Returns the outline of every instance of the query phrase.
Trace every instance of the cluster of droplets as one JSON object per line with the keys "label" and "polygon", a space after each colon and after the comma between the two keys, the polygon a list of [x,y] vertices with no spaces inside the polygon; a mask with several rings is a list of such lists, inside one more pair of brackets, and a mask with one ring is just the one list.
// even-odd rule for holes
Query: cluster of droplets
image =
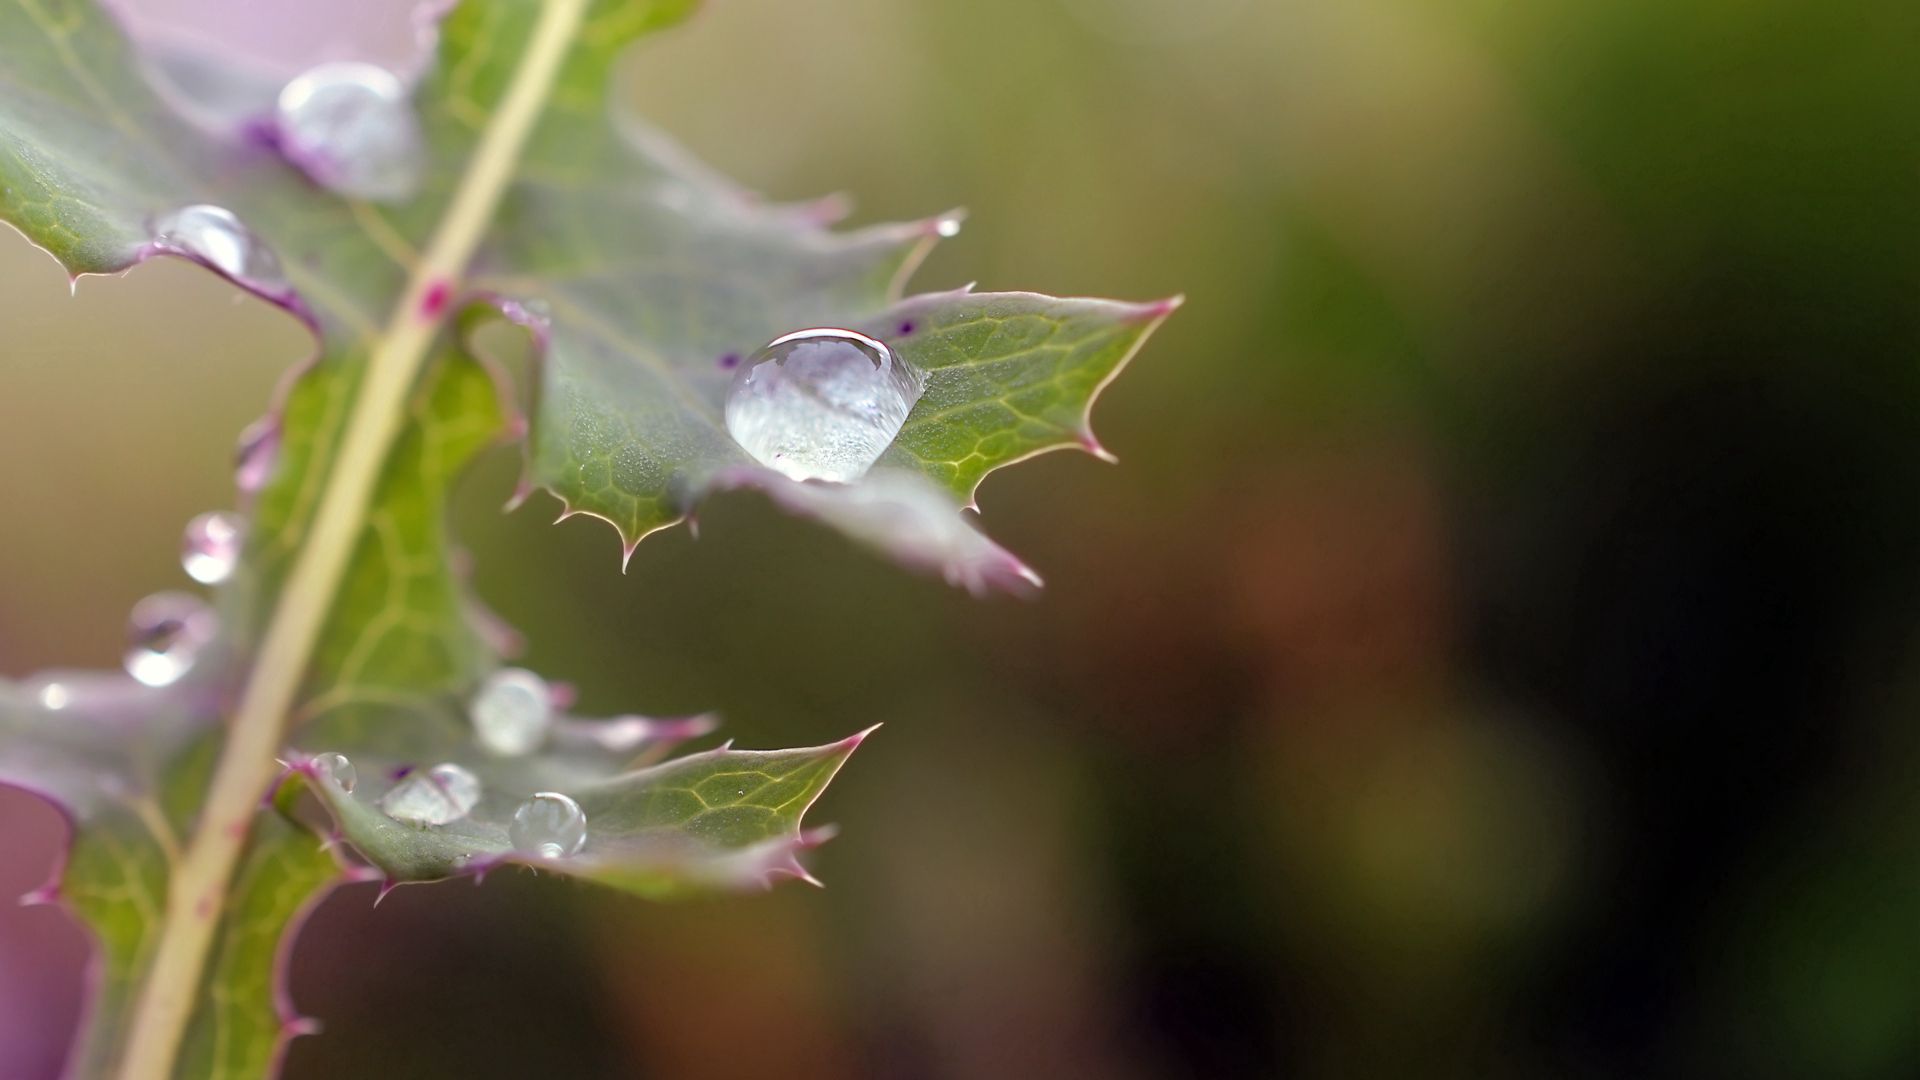
{"label": "cluster of droplets", "polygon": [[306,71],[283,86],[274,107],[274,131],[282,153],[318,184],[348,197],[380,201],[398,201],[413,195],[420,185],[425,163],[424,141],[404,83],[389,70],[363,62],[329,62]]}
{"label": "cluster of droplets", "polygon": [[897,436],[925,388],[925,376],[879,340],[845,329],[820,328],[797,331],[776,339],[738,365],[725,401],[725,422],[730,436],[758,462],[795,480],[855,481],[866,473]]}

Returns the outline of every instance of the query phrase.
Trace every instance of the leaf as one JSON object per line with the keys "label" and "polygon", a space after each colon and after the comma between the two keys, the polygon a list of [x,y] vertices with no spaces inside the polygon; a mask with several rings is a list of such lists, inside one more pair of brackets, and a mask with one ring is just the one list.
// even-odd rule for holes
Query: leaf
{"label": "leaf", "polygon": [[[643,768],[625,768],[638,745],[606,744],[590,733],[609,722],[565,721],[557,743],[544,754],[505,758],[483,752],[471,739],[463,716],[454,710],[429,710],[406,718],[376,705],[321,719],[302,739],[320,747],[342,738],[384,744],[385,751],[364,752],[352,760],[358,781],[347,788],[309,756],[296,770],[327,807],[342,838],[380,870],[388,884],[436,880],[461,874],[482,874],[509,862],[532,866],[659,898],[698,889],[766,887],[777,873],[811,880],[794,856],[831,833],[802,830],[801,819],[866,733],[817,748],[746,752],[725,747]],[[468,814],[439,827],[425,827],[397,820],[380,808],[384,796],[428,765],[450,762],[468,769],[480,782],[479,801]],[[516,850],[508,831],[517,807],[537,792],[568,794],[585,812],[589,830],[579,854],[559,859]],[[689,729],[653,721],[656,738],[641,739],[648,750],[661,751]]]}
{"label": "leaf", "polygon": [[[546,314],[537,321],[545,356],[529,449],[530,477],[564,501],[565,513],[601,517],[617,527],[628,555],[647,534],[681,520],[705,494],[737,483],[751,460],[726,432],[721,415],[733,367],[768,340],[801,327],[861,329],[928,374],[927,388],[882,463],[922,474],[967,506],[986,473],[1050,449],[1077,446],[1104,457],[1088,418],[1094,397],[1180,301],[1140,304],[959,291],[899,299],[904,282],[938,238],[957,231],[958,215],[842,232],[830,228],[839,203],[768,204],[726,181],[636,118],[622,116],[615,127],[584,130],[532,163],[504,206],[488,264],[477,284]],[[951,532],[923,499],[906,497],[890,516],[899,528],[867,516],[810,512],[815,517],[912,565],[935,569],[957,583],[982,586],[1038,584],[1032,574],[980,574],[972,543],[959,552],[925,543],[927,534]],[[878,493],[840,499],[782,498],[789,508],[884,501]]]}
{"label": "leaf", "polygon": [[[834,201],[788,206],[760,202],[631,117],[607,115],[606,89],[618,52],[634,38],[685,13],[685,0],[598,0],[580,29],[492,231],[466,281],[428,281],[419,309],[393,311],[433,233],[532,35],[540,0],[466,0],[440,23],[438,62],[408,74],[424,150],[416,196],[389,206],[333,196],[278,154],[263,81],[219,54],[140,56],[86,0],[0,0],[0,215],[76,274],[121,271],[157,254],[192,259],[304,321],[316,347],[251,434],[241,476],[248,532],[240,570],[219,592],[222,632],[182,682],[158,691],[110,674],[0,684],[0,779],[44,793],[74,824],[62,891],[101,936],[104,975],[81,1072],[109,1067],[125,1034],[125,1009],[146,969],[171,871],[194,828],[227,716],[248,680],[264,628],[314,527],[320,493],[341,462],[348,414],[391,327],[428,319],[437,337],[402,434],[386,454],[342,584],[318,630],[285,737],[291,769],[273,814],[259,815],[231,889],[179,1067],[184,1076],[248,1076],[267,1072],[300,1022],[277,992],[290,927],[334,883],[370,872],[397,884],[522,862],[654,896],[806,875],[795,855],[826,836],[800,820],[862,737],[798,751],[713,750],[657,765],[661,749],[707,729],[705,720],[559,719],[546,747],[526,758],[492,758],[477,747],[465,707],[507,646],[459,579],[443,518],[448,491],[470,459],[494,442],[525,435],[530,475],[576,512],[613,520],[626,545],[685,516],[708,493],[742,486],[975,591],[1037,583],[1031,572],[960,518],[985,473],[1044,450],[1075,445],[1098,452],[1087,418],[1093,398],[1172,307],[962,291],[901,300],[904,278],[957,217],[834,232]],[[927,391],[878,470],[854,485],[799,485],[754,466],[720,423],[727,364],[778,334],[813,324],[865,328],[928,373]],[[447,315],[484,303],[532,329],[544,356],[525,418],[500,373],[448,329]],[[481,777],[484,794],[470,816],[437,828],[401,825],[378,807],[403,770],[463,762]],[[570,793],[589,815],[587,846],[570,859],[516,853],[508,829],[518,802],[539,790]],[[288,816],[300,791],[313,792],[345,843],[329,855]],[[350,793],[315,761],[332,752],[351,756],[363,777]],[[139,74],[163,69],[173,81],[158,90]]]}

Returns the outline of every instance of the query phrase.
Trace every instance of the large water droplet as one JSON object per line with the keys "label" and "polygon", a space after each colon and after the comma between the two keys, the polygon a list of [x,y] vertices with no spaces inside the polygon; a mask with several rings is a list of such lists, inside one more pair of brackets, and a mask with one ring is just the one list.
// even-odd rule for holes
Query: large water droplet
{"label": "large water droplet", "polygon": [[924,388],[924,377],[877,340],[845,329],[810,329],[779,337],[738,367],[726,400],[725,419],[729,434],[759,462],[796,480],[854,481],[864,474],[894,439]]}
{"label": "large water droplet", "polygon": [[282,152],[317,183],[347,196],[376,200],[398,200],[411,196],[418,188],[424,166],[423,140],[405,86],[394,74],[378,66],[360,62],[332,62],[312,68],[286,84],[277,100],[276,121]]}
{"label": "large water droplet", "polygon": [[509,828],[509,837],[515,849],[523,854],[552,859],[565,857],[577,853],[584,844],[587,832],[587,817],[576,801],[566,795],[554,792],[539,792],[517,807]]}
{"label": "large water droplet", "polygon": [[221,511],[200,514],[189,522],[183,535],[181,559],[183,568],[189,577],[203,584],[217,584],[229,578],[237,564],[241,546],[242,522],[238,515]]}
{"label": "large water droplet", "polygon": [[197,204],[182,208],[157,220],[154,225],[154,245],[160,249],[200,260],[239,283],[269,296],[282,296],[290,293],[282,268],[272,250],[229,210],[213,205]]}
{"label": "large water droplet", "polygon": [[410,772],[381,798],[380,807],[390,817],[403,823],[435,826],[448,824],[467,815],[480,800],[481,783],[470,771],[456,764],[444,763],[423,772]]}
{"label": "large water droplet", "polygon": [[147,686],[164,687],[176,682],[190,670],[201,651],[215,636],[218,621],[204,602],[189,594],[170,592],[151,595],[136,604],[129,616],[128,647],[123,656],[123,667],[134,679]]}
{"label": "large water droplet", "polygon": [[517,668],[503,668],[488,676],[472,700],[469,709],[477,740],[489,752],[505,756],[525,755],[538,748],[545,740],[553,722],[552,698],[548,683],[533,672]]}
{"label": "large water droplet", "polygon": [[351,762],[345,755],[335,752],[319,754],[314,760],[314,766],[320,775],[330,779],[346,793],[352,793],[357,782],[357,771]]}

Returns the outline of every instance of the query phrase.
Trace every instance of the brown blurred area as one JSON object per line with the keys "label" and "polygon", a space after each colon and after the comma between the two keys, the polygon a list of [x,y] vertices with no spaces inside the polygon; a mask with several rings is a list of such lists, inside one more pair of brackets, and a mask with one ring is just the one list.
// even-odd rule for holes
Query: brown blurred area
{"label": "brown blurred area", "polygon": [[[1038,602],[975,601],[902,573],[743,494],[643,546],[623,577],[612,532],[588,521],[549,527],[546,505],[500,517],[513,462],[496,458],[465,485],[456,522],[485,597],[530,636],[530,666],[580,685],[585,712],[720,710],[742,746],[803,745],[885,722],[814,813],[844,829],[812,862],[828,886],[662,907],[531,876],[400,890],[379,907],[356,885],[323,907],[293,958],[293,996],[327,1031],[293,1046],[290,1076],[738,1078],[1920,1076],[1920,666],[1913,631],[1920,608],[1920,8],[1893,0],[1538,0],[817,0],[719,0],[633,57],[637,104],[719,168],[781,198],[847,189],[867,222],[967,206],[971,212],[916,281],[1189,301],[1101,401],[1095,421],[1120,467],[1059,453],[998,475],[982,489],[983,525],[1049,579]],[[232,439],[305,343],[288,321],[180,264],[68,287],[49,259],[0,235],[0,674],[115,662],[127,605],[179,585],[177,530],[196,512],[227,503]],[[78,1007],[85,938],[51,909],[0,909],[0,1074],[52,1077]],[[0,791],[0,896],[38,885],[58,850],[57,818],[24,796]]]}

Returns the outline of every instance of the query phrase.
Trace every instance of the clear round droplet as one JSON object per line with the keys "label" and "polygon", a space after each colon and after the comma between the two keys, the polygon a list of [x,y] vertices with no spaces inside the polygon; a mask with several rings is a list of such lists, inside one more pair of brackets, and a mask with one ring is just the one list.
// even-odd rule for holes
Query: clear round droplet
{"label": "clear round droplet", "polygon": [[516,810],[509,827],[509,838],[516,850],[526,855],[552,859],[567,857],[577,853],[585,843],[587,828],[586,815],[576,801],[566,795],[555,792],[539,792],[524,802]]}
{"label": "clear round droplet", "polygon": [[532,752],[543,744],[553,724],[552,693],[546,681],[534,673],[520,668],[504,668],[489,675],[468,707],[477,740],[489,752],[504,756],[518,756]]}
{"label": "clear round droplet", "polygon": [[862,477],[895,438],[924,389],[924,377],[878,340],[848,330],[824,328],[798,331],[776,339],[737,367],[726,401],[725,418],[729,434],[760,463],[797,480],[851,481]]}
{"label": "clear round droplet", "polygon": [[195,258],[240,283],[263,293],[277,295],[289,292],[284,273],[274,252],[232,212],[219,206],[196,203],[161,217],[154,225],[154,243],[159,249]]}
{"label": "clear round droplet", "polygon": [[410,772],[380,799],[380,808],[394,820],[409,824],[435,826],[444,825],[466,816],[478,803],[481,793],[480,781],[470,771],[456,764],[444,763],[425,771]]}
{"label": "clear round droplet", "polygon": [[195,581],[209,585],[221,583],[230,577],[237,564],[240,552],[243,524],[238,515],[222,511],[199,514],[189,522],[183,536],[181,557],[183,570]]}
{"label": "clear round droplet", "polygon": [[151,595],[136,604],[129,616],[127,649],[123,655],[123,665],[128,674],[144,685],[158,687],[170,686],[188,673],[204,648],[215,636],[218,621],[205,603],[190,594],[169,592]]}
{"label": "clear round droplet", "polygon": [[387,201],[407,198],[417,190],[424,168],[424,148],[418,122],[404,85],[393,73],[376,65],[360,62],[331,62],[312,68],[285,84],[276,102],[276,124],[282,152],[318,184],[349,197]]}
{"label": "clear round droplet", "polygon": [[331,752],[321,754],[314,759],[314,765],[319,774],[331,780],[340,787],[343,792],[352,793],[357,782],[357,771],[351,762],[344,754]]}

